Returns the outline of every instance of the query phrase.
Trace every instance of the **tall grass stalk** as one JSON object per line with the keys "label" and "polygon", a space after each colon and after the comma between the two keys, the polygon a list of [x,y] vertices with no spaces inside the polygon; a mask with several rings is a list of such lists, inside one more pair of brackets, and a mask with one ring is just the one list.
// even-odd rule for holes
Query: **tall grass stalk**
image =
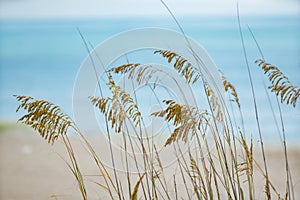
{"label": "tall grass stalk", "polygon": [[[287,199],[295,199],[293,186],[292,188],[291,186],[292,182],[292,177],[290,176],[290,172],[289,165],[287,148],[286,139],[285,127],[284,124],[282,111],[281,106],[279,102],[278,97],[275,97],[278,110],[280,118],[280,121],[282,132],[283,141],[282,141],[284,149],[285,168],[286,172],[286,191],[285,198]],[[265,60],[262,49],[261,48],[249,25],[248,24],[248,29],[258,49],[262,59]],[[271,104],[269,95],[267,91],[265,90],[265,91],[268,97],[269,102],[272,112],[275,122],[275,124],[278,130],[278,126],[274,113],[273,108]],[[266,88],[266,87],[264,84],[264,88]],[[292,198],[291,197],[292,194]]]}
{"label": "tall grass stalk", "polygon": [[239,30],[242,46],[244,57],[247,69],[249,81],[250,81],[251,90],[254,107],[255,112],[256,122],[260,140],[262,156],[264,165],[264,170],[266,181],[265,190],[267,197],[267,199],[271,199],[269,183],[269,177],[268,173],[267,164],[265,153],[264,146],[261,129],[260,126],[258,110],[257,106],[255,93],[253,83],[251,72],[249,65],[248,59],[245,46],[243,34],[241,28],[240,16],[239,11],[239,6],[237,3],[237,15]]}

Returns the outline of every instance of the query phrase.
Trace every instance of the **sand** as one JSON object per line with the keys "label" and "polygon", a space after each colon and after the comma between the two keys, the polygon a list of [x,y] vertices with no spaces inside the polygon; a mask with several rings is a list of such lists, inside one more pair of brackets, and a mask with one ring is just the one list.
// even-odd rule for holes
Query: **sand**
{"label": "sand", "polygon": [[[57,142],[54,146],[49,145],[46,141],[42,140],[39,135],[29,130],[19,129],[8,129],[0,132],[0,156],[1,160],[0,165],[0,175],[1,179],[0,186],[0,199],[7,200],[20,199],[24,200],[45,199],[82,199],[79,191],[77,188],[75,179],[62,158],[62,157],[67,159],[67,155],[61,142]],[[281,150],[275,147],[267,149],[269,171],[273,182],[282,193],[284,190],[284,171],[283,154]],[[290,167],[292,174],[296,198],[300,198],[300,148],[294,147],[289,150]],[[93,174],[95,169],[88,158],[87,154],[78,140],[72,139],[79,155],[81,166],[85,175]],[[90,199],[105,199],[97,190],[97,186],[92,188]],[[107,149],[102,149],[103,153],[107,153]]]}

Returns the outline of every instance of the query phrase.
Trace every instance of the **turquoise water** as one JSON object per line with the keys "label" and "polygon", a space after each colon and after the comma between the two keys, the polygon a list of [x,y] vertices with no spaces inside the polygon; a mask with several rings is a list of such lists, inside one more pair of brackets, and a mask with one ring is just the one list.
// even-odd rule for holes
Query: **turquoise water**
{"label": "turquoise water", "polygon": [[[178,28],[172,19],[146,18],[135,19],[131,18],[119,19],[80,20],[58,20],[0,21],[0,120],[16,120],[18,116],[14,113],[17,103],[11,95],[16,94],[30,95],[40,99],[47,99],[59,105],[68,113],[72,114],[72,96],[73,86],[79,67],[87,55],[84,45],[77,30],[78,27],[87,40],[95,46],[115,34],[135,28],[152,27],[168,28],[178,31]],[[254,80],[261,119],[266,125],[262,128],[269,134],[267,138],[272,138],[274,127],[272,116],[262,84],[263,80],[267,84],[266,80],[261,71],[256,65],[252,64],[255,59],[261,58],[252,38],[246,26],[248,24],[254,33],[264,53],[266,60],[278,66],[290,79],[296,85],[300,86],[300,21],[299,16],[288,16],[260,17],[250,17],[242,18],[242,26],[245,37],[245,42]],[[255,126],[253,104],[251,97],[250,88],[238,30],[237,19],[233,17],[218,17],[212,18],[195,17],[191,18],[178,18],[186,34],[194,39],[206,49],[218,67],[236,87],[240,96],[243,111],[249,127]],[[299,107],[283,106],[287,131],[291,140],[295,138],[300,141],[300,117]]]}

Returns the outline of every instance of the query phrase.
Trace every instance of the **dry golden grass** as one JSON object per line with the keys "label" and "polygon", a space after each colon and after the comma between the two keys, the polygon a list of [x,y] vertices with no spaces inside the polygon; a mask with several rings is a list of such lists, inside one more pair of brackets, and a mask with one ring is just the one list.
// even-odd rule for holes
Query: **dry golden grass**
{"label": "dry golden grass", "polygon": [[263,70],[264,72],[268,77],[271,84],[268,88],[278,96],[280,97],[281,103],[285,102],[286,104],[290,104],[294,106],[295,107],[300,94],[300,88],[296,86],[295,86],[289,81],[288,77],[281,72],[278,67],[275,66],[269,63],[268,63],[261,59],[255,61]]}
{"label": "dry golden grass", "polygon": [[[150,67],[137,64],[122,65],[109,70],[107,87],[111,92],[111,97],[90,97],[91,101],[104,116],[106,123],[110,124],[115,133],[121,133],[123,137],[123,144],[125,164],[126,184],[120,179],[124,176],[115,170],[117,161],[112,150],[110,154],[113,165],[112,171],[106,168],[90,143],[69,116],[54,104],[44,100],[36,100],[32,97],[22,96],[15,96],[21,105],[16,110],[24,109],[27,113],[18,120],[23,123],[38,131],[42,137],[52,144],[59,138],[63,141],[68,153],[70,160],[67,164],[77,181],[83,199],[89,199],[84,177],[79,167],[76,155],[68,136],[68,129],[72,128],[83,142],[95,163],[101,178],[94,180],[101,190],[105,191],[111,199],[180,199],[256,199],[258,194],[254,190],[257,179],[253,171],[259,171],[261,179],[265,179],[265,191],[264,196],[268,199],[273,198],[292,199],[292,187],[288,187],[284,194],[280,194],[270,178],[258,163],[253,153],[253,140],[246,140],[245,133],[240,130],[236,132],[232,125],[238,123],[231,120],[229,111],[221,105],[225,100],[218,99],[204,77],[199,76],[200,72],[181,56],[171,51],[159,50],[155,51],[167,59],[170,64],[175,60],[173,67],[189,84],[195,84],[199,78],[203,79],[203,88],[210,106],[210,110],[201,110],[197,107],[177,103],[173,100],[164,100],[166,108],[151,115],[162,118],[173,127],[162,148],[173,148],[176,158],[174,171],[170,170],[164,170],[163,161],[153,140],[148,136],[146,140],[142,139],[142,135],[149,136],[145,128],[142,115],[133,98],[117,85],[109,73],[129,73],[129,79],[137,79],[138,84],[143,84],[153,78],[157,70]],[[273,85],[270,90],[281,96],[282,102],[295,105],[298,98],[299,88],[292,86],[289,81],[280,82],[287,79],[278,69],[262,61],[258,64],[262,66]],[[235,88],[223,75],[223,91],[230,93],[227,102],[234,101],[238,109],[242,108]],[[135,144],[127,130],[128,123],[136,127],[135,134],[138,140]],[[166,181],[166,176],[173,177],[173,182]],[[178,192],[178,185],[182,185],[182,191]],[[138,174],[131,174],[134,167]],[[187,152],[183,151],[183,146],[187,147]],[[287,177],[287,185],[291,179]],[[107,129],[109,136],[112,132]],[[133,153],[130,157],[129,150]],[[138,155],[143,157],[139,160]],[[286,172],[290,173],[288,167]]]}

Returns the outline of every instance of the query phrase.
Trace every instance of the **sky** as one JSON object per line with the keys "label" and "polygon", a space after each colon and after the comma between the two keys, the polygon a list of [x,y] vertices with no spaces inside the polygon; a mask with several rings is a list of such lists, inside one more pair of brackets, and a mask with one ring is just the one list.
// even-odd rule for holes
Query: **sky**
{"label": "sky", "polygon": [[[48,18],[69,18],[112,17],[137,16],[158,16],[169,15],[159,0],[0,0],[0,19]],[[236,10],[237,0],[165,0],[165,2],[174,13],[176,16],[187,15],[236,15]],[[267,15],[296,14],[300,14],[300,0],[239,0],[240,12],[246,15]]]}

